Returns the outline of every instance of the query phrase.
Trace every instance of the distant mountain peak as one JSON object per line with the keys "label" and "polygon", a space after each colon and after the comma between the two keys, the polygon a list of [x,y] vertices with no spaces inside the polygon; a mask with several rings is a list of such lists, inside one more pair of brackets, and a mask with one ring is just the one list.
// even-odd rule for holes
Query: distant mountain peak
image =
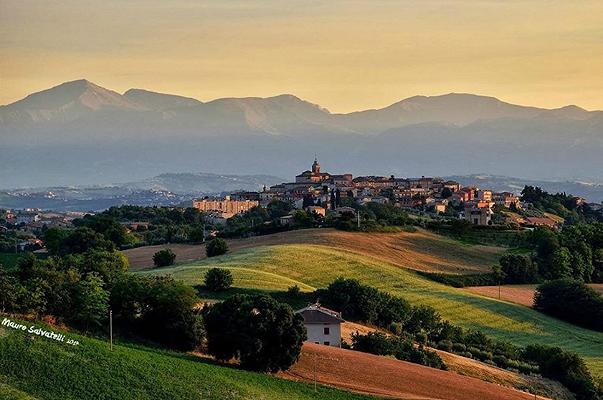
{"label": "distant mountain peak", "polygon": [[147,90],[145,89],[131,88],[124,93],[123,96],[130,101],[142,107],[153,110],[161,111],[181,107],[187,107],[204,104],[200,101],[193,98],[170,94],[161,93]]}

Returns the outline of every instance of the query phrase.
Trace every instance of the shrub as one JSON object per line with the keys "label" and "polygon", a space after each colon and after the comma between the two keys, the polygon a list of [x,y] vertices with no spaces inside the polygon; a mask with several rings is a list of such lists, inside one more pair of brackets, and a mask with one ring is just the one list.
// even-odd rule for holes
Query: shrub
{"label": "shrub", "polygon": [[294,285],[287,288],[287,295],[290,297],[296,297],[300,295],[301,291],[298,285]]}
{"label": "shrub", "polygon": [[212,268],[205,273],[204,283],[208,290],[216,292],[225,290],[231,287],[233,282],[233,278],[232,274],[229,270],[218,268]]}
{"label": "shrub", "polygon": [[448,340],[441,340],[437,345],[437,349],[449,352],[453,351],[452,350],[452,342],[451,342]]}
{"label": "shrub", "polygon": [[154,265],[157,267],[163,267],[173,265],[175,261],[176,257],[175,253],[171,249],[167,248],[159,251],[154,254],[153,259]]}
{"label": "shrub", "polygon": [[226,361],[232,359],[238,359],[242,368],[258,371],[275,372],[288,369],[299,357],[303,341],[307,338],[302,316],[294,313],[290,306],[278,302],[269,296],[261,295],[235,295],[220,303],[205,308],[205,321],[207,332],[208,352],[221,361]]}
{"label": "shrub", "polygon": [[542,345],[528,345],[523,353],[524,359],[535,363],[539,366],[540,373],[545,377],[557,380],[563,384],[575,394],[577,400],[594,400],[598,398],[596,385],[586,366],[581,358],[577,355],[573,353],[565,351],[557,347],[550,347]]}
{"label": "shrub", "polygon": [[228,250],[228,245],[224,239],[220,238],[214,238],[207,243],[206,248],[206,253],[207,257],[212,257],[221,255],[225,254]]}

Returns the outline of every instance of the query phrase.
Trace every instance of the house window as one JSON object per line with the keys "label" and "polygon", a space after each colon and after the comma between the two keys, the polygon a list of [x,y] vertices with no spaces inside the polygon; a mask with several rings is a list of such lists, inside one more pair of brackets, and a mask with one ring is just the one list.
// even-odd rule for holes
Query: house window
{"label": "house window", "polygon": [[330,328],[328,327],[324,327],[323,330],[323,334],[325,335],[329,335],[330,333]]}
{"label": "house window", "polygon": [[320,342],[316,341],[315,344],[320,344]]}
{"label": "house window", "polygon": [[324,345],[330,346],[330,342],[328,341],[326,341],[325,340]]}

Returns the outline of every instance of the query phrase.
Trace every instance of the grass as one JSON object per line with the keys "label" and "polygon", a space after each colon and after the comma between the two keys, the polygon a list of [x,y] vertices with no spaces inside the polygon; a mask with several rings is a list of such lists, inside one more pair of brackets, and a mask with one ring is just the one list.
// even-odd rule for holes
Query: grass
{"label": "grass", "polygon": [[144,272],[154,274],[170,274],[192,285],[197,285],[202,281],[204,273],[210,267],[226,268],[232,271],[235,279],[234,285],[239,288],[263,290],[283,289],[293,281],[305,289],[324,287],[340,276],[357,279],[364,283],[403,297],[415,304],[425,304],[433,307],[446,319],[465,328],[476,328],[495,338],[509,341],[519,345],[538,343],[558,346],[577,353],[584,358],[592,372],[603,377],[603,334],[574,326],[552,318],[526,307],[477,295],[428,280],[398,265],[387,262],[372,256],[364,256],[354,252],[327,248],[322,245],[289,245],[265,246],[242,250],[222,256],[179,265],[175,267]]}
{"label": "grass", "polygon": [[253,373],[215,364],[209,360],[184,354],[125,344],[115,346],[114,351],[110,352],[106,342],[68,333],[66,337],[78,340],[81,344],[75,347],[40,337],[33,338],[25,333],[6,328],[0,328],[0,383],[0,399],[27,400],[39,399],[48,400],[169,400],[173,399],[192,400],[252,399],[275,400],[306,400],[317,399],[351,400],[370,399],[363,396],[320,386],[315,393],[312,385],[285,380],[266,374]]}

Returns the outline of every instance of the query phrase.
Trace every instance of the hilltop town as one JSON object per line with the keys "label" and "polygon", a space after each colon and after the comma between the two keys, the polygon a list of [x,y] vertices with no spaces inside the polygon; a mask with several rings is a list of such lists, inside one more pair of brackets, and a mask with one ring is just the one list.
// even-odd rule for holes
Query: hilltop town
{"label": "hilltop town", "polygon": [[[553,228],[558,227],[562,221],[558,218],[532,210],[530,202],[522,202],[519,196],[510,192],[495,192],[487,188],[481,188],[474,186],[463,186],[455,181],[435,177],[405,178],[390,176],[365,176],[353,177],[351,173],[333,174],[322,170],[319,161],[315,158],[310,169],[302,172],[296,176],[294,182],[287,182],[275,185],[257,192],[235,192],[223,198],[209,198],[199,199],[192,202],[193,207],[210,214],[211,222],[218,224],[225,224],[226,220],[238,214],[244,213],[257,206],[265,207],[273,201],[278,200],[290,203],[295,210],[302,210],[324,217],[328,214],[355,214],[354,206],[371,203],[386,204],[403,209],[408,212],[422,215],[463,219],[474,225],[483,226],[510,224],[526,227],[547,226]],[[281,217],[281,223],[285,225],[292,222],[294,210],[290,215]],[[603,208],[601,204],[589,203],[590,208],[599,211]],[[586,199],[575,197],[576,205],[586,204]]]}

